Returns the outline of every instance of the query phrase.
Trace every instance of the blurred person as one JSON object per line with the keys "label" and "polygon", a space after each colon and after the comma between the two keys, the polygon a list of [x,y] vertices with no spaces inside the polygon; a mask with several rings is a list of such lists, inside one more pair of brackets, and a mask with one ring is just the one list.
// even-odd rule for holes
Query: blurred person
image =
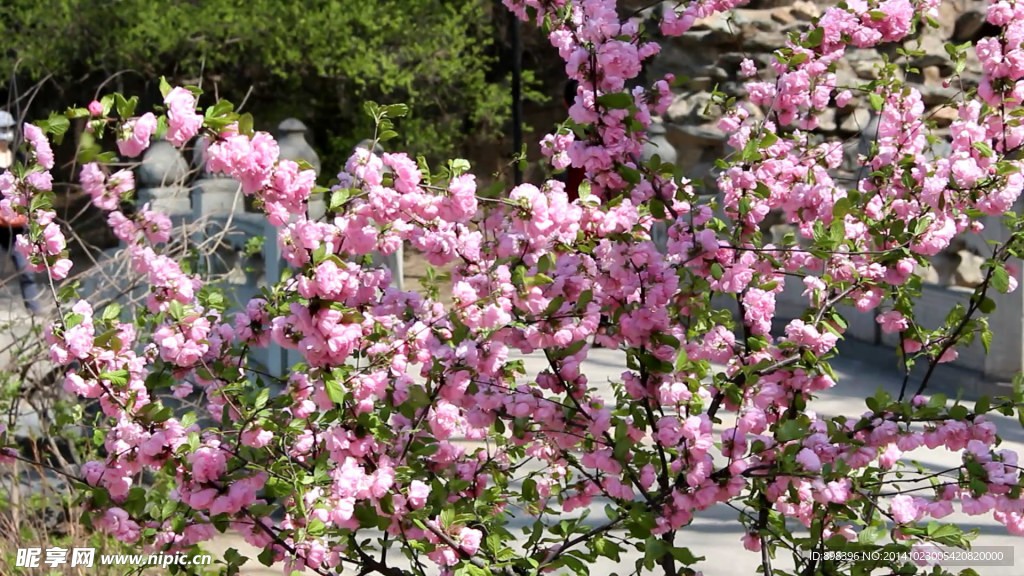
{"label": "blurred person", "polygon": [[[582,167],[577,167],[570,165],[563,172],[555,175],[555,179],[565,183],[565,189],[569,202],[573,202],[579,198],[579,189],[586,177],[586,170]],[[614,341],[608,338],[608,330],[611,324],[609,318],[602,313],[593,343],[593,348],[602,348],[608,345],[614,347]],[[579,82],[573,78],[565,83],[563,94],[563,104],[567,112],[573,105],[578,94]]]}
{"label": "blurred person", "polygon": [[[569,165],[564,172],[556,177],[565,183],[565,190],[568,196],[569,203],[579,198],[579,188],[586,176],[585,168]],[[578,92],[579,84],[577,80],[571,79],[564,85],[563,102],[566,111],[568,111],[574,103]]]}
{"label": "blurred person", "polygon": [[[6,251],[14,263],[15,269],[19,277],[21,293],[26,308],[33,314],[40,312],[40,304],[37,299],[39,291],[34,274],[29,268],[27,258],[14,248],[17,236],[27,232],[28,218],[22,214],[12,219],[6,219],[0,214],[0,248]],[[0,173],[7,172],[20,158],[14,149],[14,143],[16,136],[16,120],[6,111],[0,109]]]}

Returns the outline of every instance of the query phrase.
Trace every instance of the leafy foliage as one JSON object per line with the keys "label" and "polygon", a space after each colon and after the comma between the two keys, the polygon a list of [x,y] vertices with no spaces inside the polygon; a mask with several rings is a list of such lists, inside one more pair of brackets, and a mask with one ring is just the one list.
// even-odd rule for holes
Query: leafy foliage
{"label": "leafy foliage", "polygon": [[31,83],[47,79],[32,109],[60,108],[70,103],[85,104],[105,88],[149,95],[148,104],[157,103],[157,79],[164,75],[180,84],[201,85],[208,94],[242,103],[261,122],[274,123],[288,116],[297,116],[313,128],[317,147],[325,152],[325,165],[339,165],[370,127],[360,105],[365,100],[408,103],[413,113],[403,122],[403,141],[394,145],[433,157],[452,150],[464,141],[487,140],[500,132],[507,118],[510,98],[505,76],[498,70],[490,6],[485,0],[314,0],[300,3],[272,0],[195,2],[183,0],[120,0],[112,5],[84,0],[13,0],[0,6],[0,37],[6,38],[7,58],[0,60],[0,86],[10,90],[10,102]]}

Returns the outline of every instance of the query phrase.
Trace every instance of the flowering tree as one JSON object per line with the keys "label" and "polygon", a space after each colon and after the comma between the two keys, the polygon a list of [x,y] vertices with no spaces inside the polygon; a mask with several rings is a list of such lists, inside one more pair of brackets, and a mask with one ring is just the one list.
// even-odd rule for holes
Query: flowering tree
{"label": "flowering tree", "polygon": [[[680,541],[694,516],[721,502],[740,508],[746,549],[760,551],[765,572],[787,572],[770,561],[780,550],[793,553],[793,574],[913,568],[896,561],[849,557],[822,561],[805,551],[907,550],[917,543],[968,545],[961,529],[937,522],[958,507],[967,514],[991,514],[1013,534],[1024,534],[1024,507],[1017,454],[1000,449],[989,411],[1013,415],[1024,401],[1021,388],[1010,398],[982,399],[972,408],[927,393],[932,370],[977,336],[987,345],[992,290],[1014,291],[1016,274],[1007,263],[1023,253],[1020,219],[1009,216],[1010,240],[993,247],[981,286],[935,330],[915,323],[912,305],[921,287],[913,269],[963,231],[980,229],[979,216],[1008,212],[1024,186],[1021,172],[1024,2],[994,1],[986,17],[999,32],[973,46],[950,47],[951,59],[975,49],[985,68],[983,84],[960,95],[950,154],[936,158],[919,92],[903,85],[889,62],[881,79],[861,86],[839,87],[830,68],[848,49],[898,41],[933,21],[937,1],[854,0],[831,8],[776,53],[773,82],[750,80],[746,101],[723,101],[733,154],[720,161],[720,206],[658,160],[639,162],[646,125],[670,103],[669,80],[626,88],[659,47],[645,38],[635,20],[620,21],[613,0],[505,0],[518,17],[543,24],[580,86],[566,126],[543,143],[555,167],[582,166],[589,176],[578,200],[569,202],[562,183],[523,184],[502,195],[481,193],[461,160],[435,172],[403,155],[357,150],[329,191],[316,188],[312,170],[278,157],[276,142],[222,102],[197,113],[197,91],[165,86],[166,114],[135,116],[134,101],[117,94],[26,129],[31,162],[0,178],[1,211],[29,214],[32,228],[17,246],[56,282],[71,268],[50,207],[51,134],[61,136],[71,119],[84,117],[95,136],[113,133],[122,156],[138,156],[155,135],[180,146],[200,135],[210,139],[207,169],[234,177],[279,230],[280,248],[292,271],[233,313],[221,293],[160,252],[169,230],[168,218],[145,208],[130,217],[117,210],[133,189],[130,172],[111,173],[94,147],[83,147],[82,183],[151,284],[145,307],[128,315],[115,305],[98,312],[68,289],[55,295],[63,313],[46,336],[52,360],[67,367],[66,390],[99,401],[107,424],[106,459],[81,466],[82,502],[100,528],[163,551],[192,548],[231,527],[263,551],[259,560],[328,576],[351,566],[363,573],[529,574],[563,568],[586,574],[588,561],[636,549],[638,572],[690,573],[700,562]],[[813,412],[814,393],[838,385],[827,361],[847,325],[835,306],[882,307],[881,328],[900,334],[907,377],[899,396],[876,395],[863,415],[826,419]],[[828,175],[841,161],[841,145],[813,141],[817,113],[855,90],[864,92],[882,119],[856,188],[843,187]],[[452,303],[389,287],[389,274],[361,257],[395,250],[404,241],[418,248],[433,265],[452,265]],[[580,368],[594,340],[625,351],[627,361],[613,396],[601,398]],[[272,342],[302,354],[279,395],[270,394],[271,377],[250,366],[249,351]],[[682,35],[701,17],[734,7],[729,0],[684,3],[663,15],[662,34]],[[898,461],[922,446],[961,453],[963,465],[939,475],[918,473]],[[803,282],[808,312],[772,334],[776,296],[787,282]],[[766,244],[757,226],[773,210],[798,227],[797,237]],[[177,414],[159,400],[166,386],[176,395],[201,394],[208,414]],[[383,142],[404,107],[369,105]],[[538,518],[527,540],[518,542],[506,527],[515,509]],[[543,353],[548,368],[529,375],[513,353]],[[328,198],[328,217],[309,221],[305,206],[313,193]],[[598,496],[611,502],[600,520],[572,514]],[[649,238],[653,223],[666,223],[669,243],[663,255]],[[386,548],[401,549],[409,561],[397,567]],[[713,307],[712,298],[730,299],[738,313]],[[910,378],[913,363],[929,365],[923,380]],[[243,560],[229,553],[229,574]]]}

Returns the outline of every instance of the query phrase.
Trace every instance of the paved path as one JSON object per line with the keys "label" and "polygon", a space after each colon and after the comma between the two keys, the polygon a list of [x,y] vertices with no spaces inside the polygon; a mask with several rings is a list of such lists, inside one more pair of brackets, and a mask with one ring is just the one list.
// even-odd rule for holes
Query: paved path
{"label": "paved path", "polygon": [[[822,394],[808,407],[825,416],[840,414],[857,415],[866,410],[864,400],[880,387],[898,395],[901,378],[896,369],[895,355],[888,350],[858,343],[842,343],[840,356],[831,363],[840,377],[838,386]],[[679,537],[678,544],[690,547],[695,554],[707,559],[697,567],[707,576],[731,576],[737,574],[754,574],[760,562],[760,555],[744,551],[739,540],[742,534],[736,511],[724,506],[717,506],[697,518]],[[584,373],[610,397],[609,380],[618,380],[624,368],[624,355],[616,350],[596,349],[584,366]],[[974,545],[1004,545],[1017,547],[1019,567],[1024,565],[1024,541],[1010,535],[989,517],[954,517],[948,519],[962,521],[965,528],[978,528],[981,533]],[[936,374],[935,388],[955,397],[957,388],[964,388],[966,397],[975,396],[980,388],[1000,389],[1000,383],[980,382],[970,373],[944,367]],[[0,325],[11,320],[23,325],[26,320],[16,282],[0,286]],[[1024,454],[1024,432],[1014,419],[995,417],[1005,445]],[[927,468],[937,470],[957,465],[958,457],[943,451],[923,450],[913,454]],[[258,551],[250,549],[239,537],[228,534],[217,539],[210,546],[210,552],[219,555],[232,546],[255,560]],[[635,557],[628,556],[618,566],[606,561],[591,566],[593,576],[631,573]],[[253,560],[241,573],[249,576],[278,575],[280,568],[265,569]],[[543,355],[535,354],[525,358],[528,374],[534,374],[545,366]],[[982,576],[1024,573],[1020,568],[977,568]],[[30,429],[35,425],[34,414],[27,413],[20,416],[19,428]],[[603,503],[598,501],[592,507],[592,517],[603,518]],[[786,566],[786,560],[780,556],[777,566]]]}
{"label": "paved path", "polygon": [[[858,415],[867,409],[863,401],[880,387],[894,395],[898,394],[901,381],[893,355],[888,351],[854,343],[842,345],[840,357],[831,362],[840,379],[839,385],[823,394],[809,406],[823,416],[843,414]],[[731,576],[739,574],[755,574],[760,562],[760,555],[744,550],[739,541],[743,533],[734,510],[722,504],[700,515],[678,536],[678,544],[690,547],[697,556],[703,556],[707,559],[697,567],[707,576]],[[978,528],[981,533],[974,546],[1016,546],[1019,566],[1024,566],[1024,539],[1007,535],[1005,529],[988,516],[968,517],[957,514],[946,519],[960,522],[965,529]],[[610,395],[609,380],[617,380],[624,367],[624,353],[599,348],[593,351],[584,368],[591,382]],[[1004,441],[1003,447],[1014,449],[1024,453],[1024,432],[1015,419],[996,417],[996,421]],[[925,449],[914,453],[914,457],[927,468],[936,471],[957,465],[958,456],[943,451]],[[631,573],[637,556],[628,555],[618,565],[606,560],[591,566],[592,576],[626,575]],[[211,548],[217,554],[233,546],[253,558],[257,554],[237,537],[225,536],[214,542]],[[959,372],[946,370],[941,373],[936,383],[937,388],[951,393],[955,398]],[[524,358],[529,374],[534,374],[545,366],[543,355],[535,354]],[[983,576],[1022,573],[1019,569],[978,567],[976,571]],[[277,574],[276,570],[260,567],[247,567],[243,574],[254,576]],[[604,518],[603,502],[595,501],[591,508],[591,518]],[[776,566],[785,567],[790,563],[781,555],[776,561]]]}

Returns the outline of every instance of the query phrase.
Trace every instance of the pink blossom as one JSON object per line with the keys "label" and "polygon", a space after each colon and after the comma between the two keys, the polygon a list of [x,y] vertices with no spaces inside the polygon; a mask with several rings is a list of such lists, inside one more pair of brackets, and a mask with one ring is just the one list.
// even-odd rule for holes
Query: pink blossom
{"label": "pink blossom", "polygon": [[419,480],[414,480],[409,484],[408,495],[408,501],[411,508],[416,509],[420,508],[424,506],[430,494],[431,490],[430,486]]}
{"label": "pink blossom", "polygon": [[902,456],[902,451],[895,444],[889,443],[879,457],[879,466],[884,469],[890,469]]}
{"label": "pink blossom", "polygon": [[743,76],[747,77],[751,77],[756,75],[757,71],[755,63],[749,58],[745,58],[741,61],[740,68],[741,72]]}
{"label": "pink blossom", "polygon": [[103,516],[96,522],[97,526],[107,531],[116,537],[119,541],[130,543],[138,540],[141,533],[141,528],[136,522],[132,520],[126,511],[118,507],[114,507],[107,510]]}
{"label": "pink blossom", "polygon": [[903,331],[909,329],[909,323],[902,313],[896,310],[892,310],[883,313],[876,317],[876,322],[881,325],[883,332],[887,333],[891,333]]}
{"label": "pink blossom", "polygon": [[812,449],[808,448],[804,448],[796,455],[796,461],[806,470],[813,472],[817,472],[821,470],[821,461]]}
{"label": "pink blossom", "polygon": [[197,135],[204,118],[195,111],[196,99],[192,92],[182,87],[175,87],[164,97],[164,103],[167,107],[168,130],[166,137],[173,145],[180,147]]}
{"label": "pink blossom", "polygon": [[151,113],[146,113],[140,117],[126,123],[122,129],[122,137],[117,142],[119,152],[123,155],[129,158],[134,158],[138,156],[149,147],[151,138],[156,131],[158,123],[157,118]]}
{"label": "pink blossom", "polygon": [[[93,198],[94,205],[98,200],[105,206],[109,205],[108,197],[105,182],[106,177],[99,165],[93,161],[83,166],[80,175],[80,181],[83,191]],[[111,210],[117,207],[103,208],[103,206],[97,205],[98,208]]]}
{"label": "pink blossom", "polygon": [[901,494],[893,497],[890,507],[890,512],[893,518],[896,522],[901,524],[913,522],[919,519],[923,511],[922,511],[913,497],[905,494]]}
{"label": "pink blossom", "polygon": [[475,555],[479,548],[482,538],[482,532],[472,528],[464,527],[459,530],[458,540],[461,549],[471,555]]}
{"label": "pink blossom", "polygon": [[266,446],[274,439],[274,434],[270,431],[259,428],[244,431],[241,436],[242,443],[253,448],[261,448]]}
{"label": "pink blossom", "polygon": [[217,481],[226,470],[226,458],[224,452],[215,447],[203,446],[188,456],[192,466],[192,474],[196,481],[201,482]]}
{"label": "pink blossom", "polygon": [[[206,152],[208,158],[206,168],[210,172],[225,174],[241,181],[244,194],[252,194],[271,184],[273,169],[279,155],[279,148],[276,142],[269,134],[258,132],[251,137],[241,134],[229,133],[210,145]],[[282,173],[282,179],[278,185],[288,190],[277,190],[280,195],[291,195],[301,190],[292,183],[296,176],[285,178]]]}
{"label": "pink blossom", "polygon": [[434,435],[439,439],[446,439],[455,434],[459,427],[461,419],[458,408],[452,404],[442,401],[432,410],[432,414],[429,420],[430,427]]}
{"label": "pink blossom", "polygon": [[43,132],[38,126],[26,122],[23,126],[23,132],[26,139],[32,148],[36,160],[45,170],[51,170],[54,166],[54,156],[48,140]]}
{"label": "pink blossom", "polygon": [[841,503],[847,502],[851,496],[851,481],[848,479],[834,481],[828,482],[822,491],[822,495],[826,498],[828,502]]}
{"label": "pink blossom", "polygon": [[476,185],[475,178],[473,175],[460,175],[453,179],[449,185],[450,203],[451,211],[447,219],[455,221],[462,221],[470,218],[477,213]]}

